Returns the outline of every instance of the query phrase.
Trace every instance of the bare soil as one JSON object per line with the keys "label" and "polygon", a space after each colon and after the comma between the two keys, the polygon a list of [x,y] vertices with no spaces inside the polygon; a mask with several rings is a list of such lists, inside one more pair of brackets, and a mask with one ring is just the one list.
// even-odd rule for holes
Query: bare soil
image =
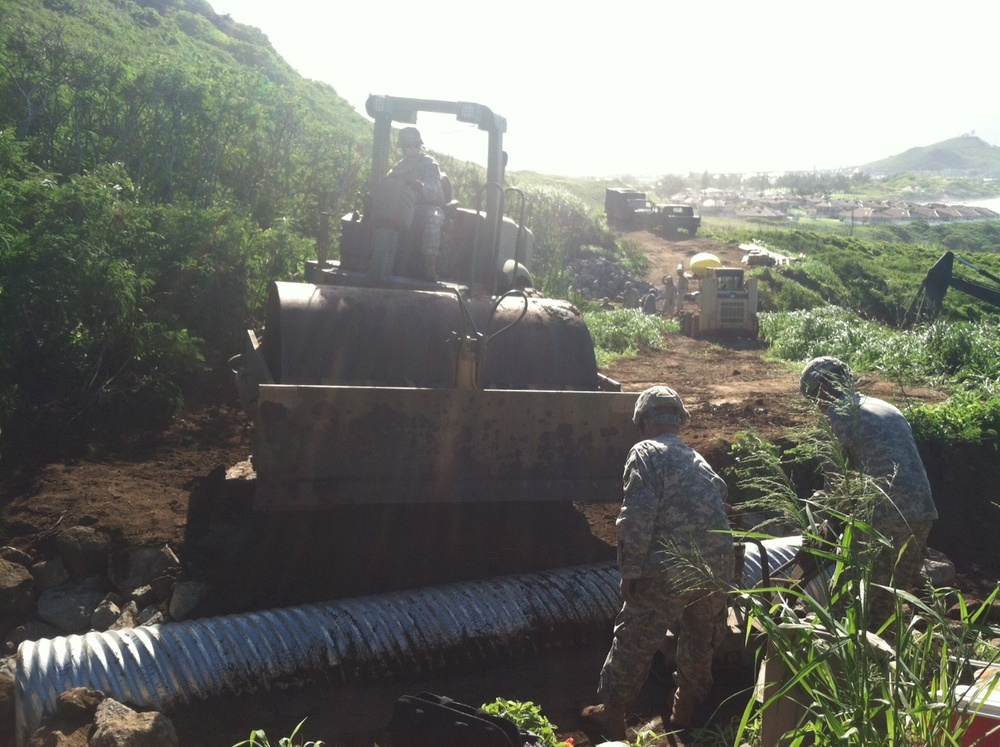
{"label": "bare soil", "polygon": [[[212,600],[201,612],[212,614],[315,601],[401,587],[614,558],[616,504],[598,504],[508,516],[498,510],[485,527],[480,518],[397,509],[350,510],[347,514],[310,524],[273,522],[262,528],[249,520],[252,481],[225,480],[226,471],[251,455],[251,424],[229,391],[212,403],[180,413],[166,429],[147,431],[112,450],[95,445],[86,456],[68,461],[45,460],[45,444],[37,444],[40,468],[10,477],[0,493],[0,526],[11,544],[41,558],[54,554],[53,539],[62,528],[96,524],[113,536],[116,548],[168,544],[183,558],[187,573],[214,582]],[[302,716],[312,714],[307,738],[324,738],[328,744],[371,744],[373,724],[384,718],[395,694],[429,688],[467,702],[482,702],[497,696],[535,700],[578,746],[591,743],[574,721],[574,711],[592,698],[605,643],[586,651],[452,679],[414,680],[403,685],[360,687],[337,696],[310,691],[273,694],[265,701],[232,699],[223,704],[202,704],[174,716],[186,744],[233,744],[254,728],[271,725],[287,734]],[[729,448],[740,431],[752,431],[772,441],[816,417],[798,396],[798,370],[766,359],[764,347],[752,338],[697,339],[667,334],[664,348],[615,363],[606,373],[632,392],[662,382],[680,392],[693,416],[684,437],[718,469],[728,466]],[[974,597],[995,585],[998,563],[987,550],[995,536],[996,455],[970,452],[926,455],[942,517],[930,540],[959,564],[961,586]],[[726,265],[739,265],[741,250],[702,237],[669,241],[643,231],[629,236],[643,244],[651,263],[647,279],[656,284],[697,252],[714,252]],[[940,393],[921,389],[900,390],[896,384],[872,378],[862,383],[863,390],[890,400],[941,400]],[[342,529],[360,523],[383,527],[384,544]],[[468,531],[464,540],[442,527],[477,521],[481,531]],[[663,686],[650,679],[650,703],[664,702]],[[432,563],[421,560],[446,550],[450,560]],[[472,561],[484,545],[492,546],[487,560]],[[381,556],[371,562],[373,545]]]}

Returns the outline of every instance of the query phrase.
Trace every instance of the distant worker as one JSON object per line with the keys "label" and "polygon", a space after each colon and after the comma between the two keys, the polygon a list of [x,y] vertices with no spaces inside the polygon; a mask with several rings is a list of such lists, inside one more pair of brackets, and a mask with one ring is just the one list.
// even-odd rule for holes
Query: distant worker
{"label": "distant worker", "polygon": [[421,232],[421,253],[423,277],[428,280],[437,281],[437,263],[441,248],[445,198],[439,164],[432,158],[421,150],[423,143],[420,133],[415,127],[406,127],[399,131],[397,143],[404,156],[389,171],[388,178],[402,180],[413,189],[414,203],[413,221]]}
{"label": "distant worker", "polygon": [[689,288],[689,280],[685,272],[682,264],[678,264],[677,269],[677,308],[679,313],[683,308]]}
{"label": "distant worker", "polygon": [[640,308],[640,295],[638,290],[634,288],[632,281],[626,281],[624,288],[622,299],[623,299],[623,307],[629,309],[636,309]]}
{"label": "distant worker", "polygon": [[642,309],[645,314],[656,315],[657,311],[657,292],[655,287],[651,287],[647,293],[642,299]]}
{"label": "distant worker", "polygon": [[655,653],[662,645],[668,627],[677,635],[675,685],[669,724],[677,729],[691,726],[695,706],[708,697],[712,684],[712,658],[725,625],[726,589],[734,574],[734,551],[726,509],[727,486],[700,454],[683,442],[678,433],[690,416],[677,392],[667,386],[654,386],[644,391],[636,401],[633,418],[643,439],[631,448],[624,469],[624,498],[617,521],[618,551],[623,606],[616,619],[613,642],[601,672],[598,693],[603,703],[583,709],[582,719],[609,740],[625,740],[625,710],[634,703],[647,676]]}
{"label": "distant worker", "polygon": [[664,291],[663,314],[666,317],[672,317],[676,316],[677,310],[677,289],[671,276],[664,276]]}
{"label": "distant worker", "polygon": [[[812,359],[805,367],[800,377],[800,391],[828,417],[832,430],[842,447],[850,467],[875,479],[883,497],[875,506],[871,520],[873,528],[892,541],[892,548],[881,548],[873,560],[871,579],[873,583],[909,590],[921,586],[920,576],[927,537],[938,514],[932,498],[931,487],[908,421],[898,408],[878,398],[862,395],[854,390],[852,373],[848,365],[833,356]],[[894,613],[895,603],[889,594],[873,593],[870,610],[872,627],[878,627]]]}

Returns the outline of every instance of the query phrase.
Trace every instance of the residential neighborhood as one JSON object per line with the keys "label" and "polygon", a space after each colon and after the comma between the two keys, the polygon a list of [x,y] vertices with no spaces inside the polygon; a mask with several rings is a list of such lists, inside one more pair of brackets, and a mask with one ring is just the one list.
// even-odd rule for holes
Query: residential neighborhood
{"label": "residential neighborhood", "polygon": [[1000,214],[986,207],[954,205],[939,203],[922,204],[896,200],[853,200],[833,198],[823,195],[800,197],[786,192],[730,190],[709,188],[701,190],[687,190],[669,196],[670,203],[694,204],[702,216],[724,217],[766,222],[784,222],[801,219],[831,219],[854,225],[866,225],[917,222],[937,223],[1000,218]]}

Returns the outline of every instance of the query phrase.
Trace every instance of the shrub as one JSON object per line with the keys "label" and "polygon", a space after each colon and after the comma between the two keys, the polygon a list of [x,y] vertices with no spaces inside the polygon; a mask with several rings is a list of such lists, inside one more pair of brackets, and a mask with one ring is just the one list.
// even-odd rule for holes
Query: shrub
{"label": "shrub", "polygon": [[632,309],[616,309],[612,311],[597,311],[583,312],[593,339],[599,368],[603,368],[618,358],[638,355],[641,350],[658,350],[663,348],[663,333],[668,332],[675,332],[679,329],[676,322],[652,315],[648,315]]}

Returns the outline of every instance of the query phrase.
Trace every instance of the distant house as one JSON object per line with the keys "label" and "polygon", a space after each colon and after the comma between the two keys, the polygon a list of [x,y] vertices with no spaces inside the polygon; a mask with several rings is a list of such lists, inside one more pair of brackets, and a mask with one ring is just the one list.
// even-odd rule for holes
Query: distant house
{"label": "distant house", "polygon": [[841,213],[840,218],[843,222],[854,224],[868,224],[873,222],[872,218],[875,213],[874,208],[864,206],[860,206],[848,211]]}
{"label": "distant house", "polygon": [[735,217],[749,220],[783,221],[787,218],[787,214],[773,208],[762,205],[752,205],[735,210]]}

